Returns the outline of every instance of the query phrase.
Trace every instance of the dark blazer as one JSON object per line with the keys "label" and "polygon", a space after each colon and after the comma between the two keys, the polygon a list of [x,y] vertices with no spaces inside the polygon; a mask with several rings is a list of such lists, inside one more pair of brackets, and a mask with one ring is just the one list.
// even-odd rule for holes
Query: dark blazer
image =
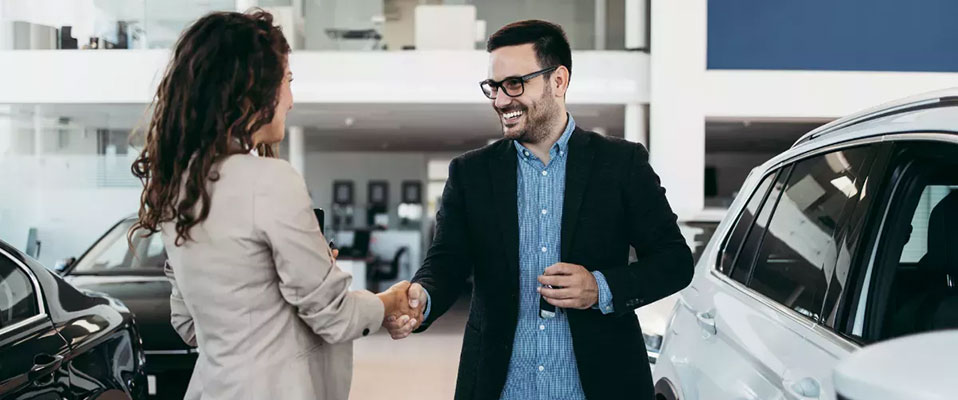
{"label": "dark blazer", "polygon": [[[672,294],[689,284],[693,273],[691,255],[657,177],[648,163],[648,151],[641,145],[576,129],[569,140],[565,192],[561,229],[561,260],[603,272],[613,296],[614,314],[604,315],[598,310],[566,310],[583,391],[589,400],[628,399],[653,399],[653,388],[645,345],[634,309]],[[498,400],[505,383],[518,319],[519,232],[517,204],[517,153],[512,141],[504,139],[453,159],[437,216],[437,231],[422,267],[413,278],[431,294],[431,314],[419,329],[424,330],[454,303],[470,273],[474,274],[473,294],[461,354],[455,400]],[[635,248],[638,260],[629,265],[629,245]]]}

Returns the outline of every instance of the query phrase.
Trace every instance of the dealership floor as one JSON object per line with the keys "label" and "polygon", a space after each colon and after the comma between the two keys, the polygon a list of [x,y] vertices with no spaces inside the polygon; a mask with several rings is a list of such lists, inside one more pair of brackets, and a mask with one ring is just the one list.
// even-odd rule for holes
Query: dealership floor
{"label": "dealership floor", "polygon": [[383,330],[369,337],[357,340],[354,345],[354,370],[350,400],[412,399],[423,400],[447,400],[453,398],[463,331],[468,312],[469,298],[467,293],[425,333],[411,335],[406,339],[395,341]]}

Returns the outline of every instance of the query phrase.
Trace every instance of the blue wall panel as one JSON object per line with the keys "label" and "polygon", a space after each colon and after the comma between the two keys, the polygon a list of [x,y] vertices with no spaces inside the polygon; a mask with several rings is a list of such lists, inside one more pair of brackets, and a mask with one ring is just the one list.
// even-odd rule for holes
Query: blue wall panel
{"label": "blue wall panel", "polygon": [[913,71],[958,72],[958,0],[708,0],[708,69],[854,70],[869,71]]}

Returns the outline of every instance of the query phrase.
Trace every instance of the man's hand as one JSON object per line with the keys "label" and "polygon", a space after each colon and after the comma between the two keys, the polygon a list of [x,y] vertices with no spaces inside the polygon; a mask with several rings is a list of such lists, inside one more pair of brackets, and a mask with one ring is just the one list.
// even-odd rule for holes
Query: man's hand
{"label": "man's hand", "polygon": [[395,340],[402,339],[409,336],[422,322],[424,318],[423,314],[426,306],[427,297],[425,291],[419,283],[411,283],[406,290],[406,295],[408,299],[408,307],[412,310],[411,319],[407,320],[403,320],[402,316],[387,316],[383,326],[390,332],[391,337]]}
{"label": "man's hand", "polygon": [[397,283],[385,291],[376,295],[384,304],[385,310],[382,325],[388,329],[395,340],[398,337],[393,333],[393,329],[410,332],[416,328],[421,321],[421,311],[410,306],[410,300],[407,298],[410,285],[409,281],[402,281]]}
{"label": "man's hand", "polygon": [[599,290],[594,276],[583,266],[565,263],[557,263],[545,269],[544,275],[538,277],[539,284],[550,285],[554,288],[539,287],[538,291],[547,302],[557,307],[577,309],[587,309],[598,303]]}

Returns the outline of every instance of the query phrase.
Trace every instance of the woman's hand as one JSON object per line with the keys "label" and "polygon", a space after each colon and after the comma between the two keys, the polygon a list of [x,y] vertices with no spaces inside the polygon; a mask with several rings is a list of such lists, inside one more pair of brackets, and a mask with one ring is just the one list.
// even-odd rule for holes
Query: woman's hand
{"label": "woman's hand", "polygon": [[[391,287],[385,291],[376,295],[384,304],[385,310],[383,320],[383,326],[392,325],[400,325],[406,330],[412,331],[412,327],[418,326],[419,321],[422,319],[421,311],[410,307],[407,293],[410,285],[409,281],[401,281]],[[399,339],[402,337],[396,337],[390,328],[392,339]]]}

